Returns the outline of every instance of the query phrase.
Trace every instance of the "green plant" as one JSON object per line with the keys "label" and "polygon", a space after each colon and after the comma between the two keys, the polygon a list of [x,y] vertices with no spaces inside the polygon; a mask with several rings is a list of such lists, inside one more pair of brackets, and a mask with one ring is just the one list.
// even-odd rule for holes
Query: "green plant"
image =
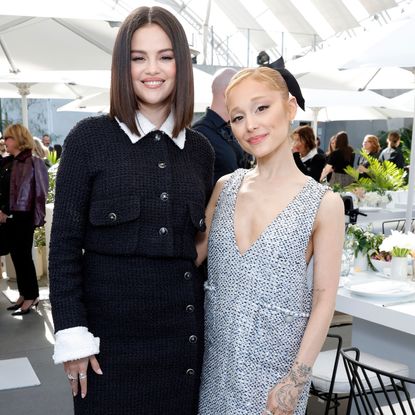
{"label": "green plant", "polygon": [[34,243],[35,247],[39,247],[46,246],[46,239],[45,230],[44,226],[40,227],[35,228],[34,235]]}
{"label": "green plant", "polygon": [[56,163],[55,165],[51,167],[48,171],[49,181],[49,185],[47,199],[46,203],[54,203],[55,197],[56,180],[57,170],[59,163]]}
{"label": "green plant", "polygon": [[55,150],[48,152],[47,158],[50,162],[52,166],[58,162],[57,152]]}
{"label": "green plant", "polygon": [[349,165],[345,170],[346,173],[353,178],[355,182],[347,186],[346,189],[352,191],[357,188],[362,188],[366,191],[378,192],[378,193],[383,194],[388,190],[398,190],[405,187],[405,181],[406,173],[403,169],[399,169],[395,164],[389,161],[385,161],[381,162],[377,159],[369,155],[364,151],[360,151],[360,154],[368,161],[369,165],[367,173],[368,177],[360,177],[360,172]]}
{"label": "green plant", "polygon": [[379,248],[382,243],[384,239],[384,234],[375,234],[371,231],[370,225],[365,229],[358,225],[349,225],[346,232],[346,237],[350,237],[354,240],[353,247],[354,255],[356,256],[360,253],[366,256],[368,260],[369,267],[374,270],[372,263],[370,261],[370,257],[374,254],[379,252]]}

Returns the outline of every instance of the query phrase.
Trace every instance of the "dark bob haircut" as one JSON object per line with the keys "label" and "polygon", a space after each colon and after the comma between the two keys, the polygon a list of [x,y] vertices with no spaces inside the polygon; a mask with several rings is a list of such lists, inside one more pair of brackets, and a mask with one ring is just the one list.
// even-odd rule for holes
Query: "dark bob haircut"
{"label": "dark bob haircut", "polygon": [[132,132],[139,135],[135,119],[136,111],[140,109],[138,99],[135,95],[131,76],[131,40],[135,31],[148,24],[156,24],[164,31],[171,41],[176,65],[176,71],[175,88],[172,93],[171,103],[175,118],[173,137],[177,137],[180,131],[191,124],[194,105],[194,91],[193,74],[190,51],[184,29],[176,17],[164,8],[158,7],[140,7],[135,10],[125,19],[118,32],[113,51],[111,75],[110,104],[110,117],[116,117],[127,125]]}

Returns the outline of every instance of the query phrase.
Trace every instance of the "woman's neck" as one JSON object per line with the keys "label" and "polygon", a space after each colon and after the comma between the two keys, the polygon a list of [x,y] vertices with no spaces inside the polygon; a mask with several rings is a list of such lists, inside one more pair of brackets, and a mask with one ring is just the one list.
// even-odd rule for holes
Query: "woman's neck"
{"label": "woman's neck", "polygon": [[164,104],[145,105],[141,104],[139,110],[156,128],[160,128],[167,118],[171,112],[171,108],[170,104]]}

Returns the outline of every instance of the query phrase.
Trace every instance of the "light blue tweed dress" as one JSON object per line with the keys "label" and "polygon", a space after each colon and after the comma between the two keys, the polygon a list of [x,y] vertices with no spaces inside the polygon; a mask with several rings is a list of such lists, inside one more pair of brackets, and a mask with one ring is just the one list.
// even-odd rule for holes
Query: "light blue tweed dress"
{"label": "light blue tweed dress", "polygon": [[[208,280],[205,285],[205,350],[199,409],[199,415],[260,415],[266,404],[268,392],[290,369],[298,351],[311,309],[312,293],[312,277],[308,271],[305,256],[315,217],[322,198],[327,189],[310,178],[299,193],[265,230],[248,251],[241,255],[236,245],[233,220],[237,194],[247,170],[239,169],[233,173],[222,190],[213,219],[209,237],[208,260]],[[309,390],[308,384],[300,398],[295,415],[305,414]]]}

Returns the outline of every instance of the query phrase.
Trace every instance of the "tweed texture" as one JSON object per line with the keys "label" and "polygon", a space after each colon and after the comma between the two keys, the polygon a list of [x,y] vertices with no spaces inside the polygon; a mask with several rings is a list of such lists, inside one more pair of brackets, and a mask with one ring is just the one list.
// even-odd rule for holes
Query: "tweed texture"
{"label": "tweed texture", "polygon": [[151,132],[134,145],[115,121],[105,115],[81,121],[70,133],[66,140],[58,172],[50,251],[50,282],[52,311],[56,331],[72,327],[85,326],[102,341],[98,359],[104,374],[99,376],[88,370],[88,396],[84,399],[77,397],[75,401],[75,414],[138,414],[163,413],[167,410],[188,415],[196,413],[203,347],[203,276],[194,266],[195,251],[194,240],[196,232],[204,229],[204,208],[211,190],[213,166],[213,150],[205,138],[190,130],[186,130],[186,143],[183,150],[179,149],[168,136],[159,131]]}
{"label": "tweed texture", "polygon": [[[233,221],[237,194],[247,170],[238,169],[229,179],[222,190],[213,219],[209,240],[208,280],[205,285],[205,350],[199,411],[200,415],[232,414],[245,415],[259,414],[264,410],[269,390],[290,370],[297,353],[310,315],[312,296],[312,282],[308,276],[305,256],[315,216],[326,188],[309,178],[304,187],[264,231],[255,243],[241,256],[236,244]],[[299,415],[305,412],[308,396],[307,386],[300,398],[295,414]]]}

